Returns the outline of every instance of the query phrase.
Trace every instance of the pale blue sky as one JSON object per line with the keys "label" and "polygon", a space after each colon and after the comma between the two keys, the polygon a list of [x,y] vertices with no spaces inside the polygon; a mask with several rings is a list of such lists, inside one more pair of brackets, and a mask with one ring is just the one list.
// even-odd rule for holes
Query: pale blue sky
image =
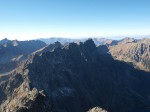
{"label": "pale blue sky", "polygon": [[50,37],[72,37],[70,38],[79,37],[103,36],[117,36],[121,35],[125,36],[136,35],[150,35],[150,0],[0,0],[0,39],[4,38],[24,40],[27,39],[31,39],[45,37],[43,38]]}

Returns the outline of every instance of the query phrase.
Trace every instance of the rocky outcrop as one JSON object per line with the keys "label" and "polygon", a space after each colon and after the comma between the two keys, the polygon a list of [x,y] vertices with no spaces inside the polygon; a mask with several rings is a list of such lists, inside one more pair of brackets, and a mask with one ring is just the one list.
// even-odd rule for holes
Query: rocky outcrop
{"label": "rocky outcrop", "polygon": [[87,112],[107,112],[107,111],[99,107],[95,107],[91,109]]}

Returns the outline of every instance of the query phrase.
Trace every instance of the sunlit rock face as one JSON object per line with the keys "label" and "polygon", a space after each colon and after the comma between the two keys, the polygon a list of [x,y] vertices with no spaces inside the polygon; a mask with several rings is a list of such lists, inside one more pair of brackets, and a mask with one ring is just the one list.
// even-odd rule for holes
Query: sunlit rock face
{"label": "sunlit rock face", "polygon": [[[108,53],[108,49],[105,45],[97,47],[91,39],[81,43],[71,43],[67,45],[63,46],[61,45],[53,48],[49,47],[43,48],[44,49],[33,53],[26,62],[22,63],[17,69],[10,74],[6,75],[8,80],[4,80],[0,85],[0,93],[2,93],[1,100],[1,108],[2,112],[8,112],[12,110],[15,112],[42,112],[60,112],[85,112],[94,107],[98,106],[105,109],[109,112],[136,112],[137,110],[141,110],[148,109],[149,105],[150,97],[149,99],[150,91],[149,87],[150,73],[146,72],[135,69],[130,65],[126,63],[114,60],[110,54]],[[103,109],[96,108],[92,111],[104,111]]]}
{"label": "sunlit rock face", "polygon": [[116,45],[109,47],[110,51],[110,52],[115,59],[127,62],[131,62],[134,66],[135,68],[143,70],[148,71],[150,72],[150,39],[146,38],[140,40],[136,40],[131,38],[125,38]]}
{"label": "sunlit rock face", "polygon": [[109,112],[99,107],[95,107],[91,109],[87,112]]}

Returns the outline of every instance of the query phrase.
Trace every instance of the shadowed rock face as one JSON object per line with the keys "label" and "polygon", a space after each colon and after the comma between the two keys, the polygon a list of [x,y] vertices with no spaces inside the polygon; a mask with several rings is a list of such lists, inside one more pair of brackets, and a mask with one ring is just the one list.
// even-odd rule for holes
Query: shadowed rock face
{"label": "shadowed rock face", "polygon": [[[51,51],[45,52],[35,54],[31,57],[11,74],[9,80],[11,80],[13,84],[14,88],[10,89],[13,86],[7,83],[1,86],[0,91],[3,92],[3,98],[1,105],[1,110],[5,112],[7,109],[19,112],[42,112],[48,112],[52,111],[57,112],[83,112],[88,111],[91,107],[99,106],[111,112],[136,112],[137,110],[141,110],[148,109],[150,100],[149,96],[150,94],[149,83],[150,77],[150,73],[134,69],[133,67],[123,62],[118,61],[114,60],[108,53],[107,54],[108,50],[107,46],[102,46],[96,47],[92,40],[87,40],[86,42],[77,44],[75,43],[70,43],[69,45],[65,46],[58,47]],[[21,77],[22,81],[14,83],[16,80],[12,79],[18,74]],[[5,91],[10,91],[8,97]],[[10,87],[10,88],[6,88],[6,85]]]}
{"label": "shadowed rock face", "polygon": [[18,64],[20,62],[23,60],[27,59],[28,55],[37,50],[47,45],[44,42],[40,41],[20,41],[14,40],[12,41],[5,39],[1,41],[0,50],[0,73],[8,72],[15,68]]}

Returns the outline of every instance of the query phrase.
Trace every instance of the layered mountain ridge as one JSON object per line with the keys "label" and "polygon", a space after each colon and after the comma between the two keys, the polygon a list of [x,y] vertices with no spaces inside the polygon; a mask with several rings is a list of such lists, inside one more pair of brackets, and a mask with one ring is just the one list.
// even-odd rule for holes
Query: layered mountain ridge
{"label": "layered mountain ridge", "polygon": [[4,40],[0,41],[1,45],[0,46],[0,73],[3,73],[8,72],[15,68],[21,61],[27,59],[28,56],[33,52],[47,45],[43,42],[38,40],[25,41],[21,41],[13,40],[12,41],[7,39],[2,39]]}

